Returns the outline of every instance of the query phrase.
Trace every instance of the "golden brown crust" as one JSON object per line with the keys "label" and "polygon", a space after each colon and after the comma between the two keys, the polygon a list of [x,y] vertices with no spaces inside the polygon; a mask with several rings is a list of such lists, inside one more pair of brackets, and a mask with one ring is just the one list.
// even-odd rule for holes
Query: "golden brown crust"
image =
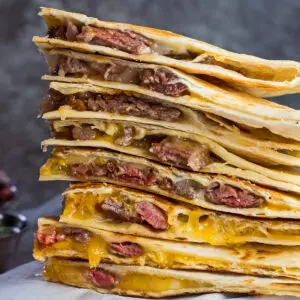
{"label": "golden brown crust", "polygon": [[[299,259],[300,247],[266,245],[258,244],[250,244],[233,246],[229,248],[212,246],[208,244],[201,244],[185,242],[165,240],[152,239],[132,235],[116,233],[77,225],[76,228],[80,228],[88,231],[92,234],[91,242],[98,241],[93,249],[104,249],[102,253],[97,256],[94,251],[90,256],[84,249],[91,244],[81,244],[81,250],[76,246],[56,246],[40,247],[38,243],[35,243],[34,256],[38,261],[45,261],[50,257],[80,258],[85,260],[91,259],[89,263],[91,267],[95,267],[95,262],[109,263],[125,265],[131,265],[148,266],[167,269],[206,270],[216,272],[228,272],[276,277],[282,276],[296,279],[300,279],[300,263]],[[144,250],[144,254],[138,257],[127,258],[114,254],[106,250],[110,243],[122,243],[129,242],[137,244]],[[38,231],[42,232],[50,227],[51,230],[58,231],[69,225],[47,218],[40,218],[38,221]],[[160,252],[160,256],[156,257],[156,252]]]}
{"label": "golden brown crust", "polygon": [[[136,85],[122,85],[115,82],[115,86],[123,87],[131,91],[153,96],[169,102],[176,103],[190,108],[215,114],[238,123],[247,125],[253,128],[267,128],[272,132],[281,136],[295,140],[300,140],[300,115],[299,111],[262,99],[222,86],[215,86],[209,83],[174,69],[169,69],[177,76],[188,86],[191,95],[179,97],[172,97],[164,95]],[[116,62],[121,60],[114,58],[109,58],[104,56],[87,54],[61,49],[52,49],[42,43],[41,48],[45,53],[49,64],[53,66],[58,55],[62,55],[103,63]],[[75,83],[82,83],[91,84],[97,86],[114,86],[110,83],[101,81],[96,77],[68,77],[43,76],[44,79]],[[137,63],[127,61],[126,63],[138,68],[157,68],[158,65]]]}
{"label": "golden brown crust", "polygon": [[[73,48],[82,51],[93,53],[97,53],[130,59],[157,63],[176,67],[190,73],[203,74],[216,77],[228,82],[236,88],[261,96],[275,96],[287,93],[295,93],[300,91],[300,63],[291,61],[282,61],[268,60],[248,55],[235,53],[219,48],[209,44],[166,31],[134,25],[102,21],[80,14],[76,14],[49,8],[42,8],[40,14],[45,20],[48,26],[60,24],[67,18],[72,20],[76,23],[109,28],[134,31],[158,42],[162,42],[173,47],[180,47],[199,54],[197,58],[192,61],[182,61],[161,55],[151,54],[134,55],[118,50],[106,47],[95,45],[89,45],[82,43],[61,41],[53,39],[34,37],[34,42],[47,43],[51,43],[57,47]],[[196,62],[200,60],[203,53],[210,55],[225,65],[230,64],[237,68],[241,68],[251,75],[247,76],[240,73],[215,65],[210,65]],[[268,74],[267,79],[258,79],[252,76],[251,73]]]}
{"label": "golden brown crust", "polygon": [[[166,270],[162,270],[148,267],[126,266],[122,266],[105,264],[101,265],[102,270],[120,275],[120,281],[111,289],[105,289],[97,287],[89,281],[79,272],[88,267],[84,262],[71,261],[60,259],[51,259],[47,264],[44,271],[44,276],[46,280],[58,282],[91,289],[101,293],[111,293],[131,296],[160,298],[165,297],[212,292],[243,293],[255,294],[300,296],[299,282],[295,280],[270,278],[266,277],[264,278],[242,275],[220,274],[202,272]],[[134,282],[135,276],[139,276],[149,280],[152,284],[148,286],[146,291],[142,288],[138,288]],[[74,276],[71,276],[67,273],[71,271]],[[63,272],[59,274],[59,270],[63,270]]]}
{"label": "golden brown crust", "polygon": [[[169,129],[158,126],[151,126],[130,122],[131,125],[137,128],[146,128],[150,135],[152,130],[157,133],[191,139],[193,141],[206,145],[215,156],[220,158],[224,163],[240,169],[235,175],[241,174],[242,178],[249,179],[245,176],[250,176],[253,181],[263,184],[274,186],[271,181],[267,182],[260,180],[264,177],[276,181],[300,186],[300,171],[292,167],[288,168],[280,165],[278,168],[266,166],[254,162],[260,157],[254,153],[251,160],[248,160],[239,155],[235,155],[236,151],[229,151],[218,143],[201,135]],[[109,149],[154,160],[158,160],[156,157],[141,148],[131,146],[127,147],[118,146],[111,141],[103,139],[80,141],[82,140],[72,140],[51,138],[42,142],[43,146],[48,146],[53,145],[60,146],[83,147],[104,148]],[[61,121],[57,120],[52,123],[57,128],[67,126],[71,126],[72,122],[92,124],[96,125],[102,120],[98,119],[89,120],[76,119]],[[222,174],[221,165],[217,162],[204,168],[204,170],[210,168],[209,172],[213,173],[215,163]],[[285,190],[290,190],[286,187],[280,184],[279,188]],[[260,179],[255,180],[255,173],[259,174]],[[122,123],[122,121],[114,121],[114,123]],[[114,120],[111,117],[106,120]],[[246,173],[251,170],[251,174]],[[126,125],[130,124],[127,120]]]}
{"label": "golden brown crust", "polygon": [[79,181],[81,178],[75,178],[66,173],[57,174],[50,168],[52,158],[54,163],[56,159],[60,159],[64,162],[68,160],[68,156],[76,155],[82,157],[100,157],[103,159],[111,159],[125,162],[141,164],[154,169],[162,176],[171,178],[172,180],[176,180],[185,178],[189,180],[195,180],[203,186],[208,186],[211,181],[216,181],[225,182],[231,185],[247,189],[253,193],[261,196],[265,198],[263,206],[257,208],[237,209],[222,205],[215,205],[204,200],[203,196],[197,197],[193,199],[189,199],[178,195],[169,191],[161,189],[156,186],[148,186],[131,184],[121,181],[110,179],[112,178],[100,177],[90,178],[90,180],[104,181],[121,185],[140,189],[188,203],[203,207],[209,209],[240,214],[270,218],[278,217],[281,218],[299,218],[299,211],[300,207],[299,200],[299,196],[287,194],[258,186],[243,180],[240,180],[234,177],[228,177],[220,175],[208,175],[204,173],[197,173],[187,172],[174,168],[167,167],[142,158],[103,150],[94,150],[75,148],[56,149],[46,164],[41,168],[40,177],[41,180],[60,180]]}

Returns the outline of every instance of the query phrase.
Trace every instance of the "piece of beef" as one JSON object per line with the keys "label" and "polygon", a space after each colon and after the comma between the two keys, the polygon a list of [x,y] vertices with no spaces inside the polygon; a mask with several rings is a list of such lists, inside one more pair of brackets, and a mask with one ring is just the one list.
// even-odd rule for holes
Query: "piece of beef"
{"label": "piece of beef", "polygon": [[64,25],[62,25],[50,28],[47,33],[48,37],[61,39],[71,41],[76,41],[92,44],[110,47],[124,51],[128,53],[135,54],[157,53],[158,54],[167,56],[175,59],[186,60],[192,60],[199,55],[189,50],[182,52],[176,51],[164,44],[156,43],[151,39],[146,37],[139,33],[129,30],[123,30],[107,28],[100,28],[88,25],[80,27],[75,25],[71,20],[66,20]]}
{"label": "piece of beef", "polygon": [[181,82],[180,82],[178,77],[170,71],[163,67],[155,69],[143,69],[140,74],[140,78],[141,84],[147,87],[151,90],[170,96],[177,97],[184,95],[188,93],[188,86]]}
{"label": "piece of beef", "polygon": [[124,257],[137,257],[143,255],[144,252],[142,247],[139,244],[130,242],[123,242],[121,243],[110,243],[109,246],[109,251],[116,255],[118,255]]}
{"label": "piece of beef", "polygon": [[159,229],[163,230],[167,229],[168,225],[167,218],[164,212],[159,207],[155,205],[150,202],[146,201],[135,203],[128,198],[123,199],[120,201],[107,197],[101,204],[101,210],[108,214],[114,218],[127,222],[140,224],[143,222],[145,222],[155,229]]}
{"label": "piece of beef", "polygon": [[88,164],[71,164],[69,167],[69,174],[74,177],[87,179],[91,178],[100,177],[106,177],[122,181],[126,183],[132,184],[145,185],[150,186],[156,182],[157,178],[157,174],[154,170],[142,165],[131,163],[125,163],[113,161],[111,160],[100,166],[92,162]]}
{"label": "piece of beef", "polygon": [[70,105],[74,110],[83,111],[87,110],[94,111],[102,111],[106,112],[145,117],[157,120],[170,121],[181,119],[180,118],[182,114],[180,109],[175,108],[160,104],[156,99],[150,99],[143,97],[128,95],[124,93],[114,94],[98,94],[90,92],[79,93],[70,95],[64,95],[53,89],[49,89],[47,96],[42,99],[41,108],[41,113],[56,110],[63,105]]}
{"label": "piece of beef", "polygon": [[193,199],[197,198],[200,194],[203,188],[201,184],[198,182],[192,180],[186,179],[177,182],[173,182],[173,180],[167,177],[161,177],[157,180],[157,184],[162,190],[166,190],[170,192],[189,199]]}
{"label": "piece of beef", "polygon": [[113,179],[120,180],[127,183],[133,184],[137,184],[142,186],[147,185],[145,186],[150,186],[156,182],[157,176],[155,170],[150,169],[147,167],[143,165],[131,163],[118,163],[115,172],[112,173],[111,176]]}
{"label": "piece of beef", "polygon": [[82,100],[74,95],[70,95],[68,96],[64,96],[65,100],[65,104],[71,106],[72,108],[73,109],[79,111],[85,111],[87,107],[87,106],[84,100]]}
{"label": "piece of beef", "polygon": [[133,146],[138,148],[149,149],[150,149],[152,144],[154,143],[158,143],[164,139],[165,137],[165,135],[158,135],[154,134],[156,135],[146,135],[144,138],[140,139],[135,139],[132,143]]}
{"label": "piece of beef", "polygon": [[93,270],[90,269],[86,272],[88,272],[88,277],[94,285],[100,288],[108,289],[113,288],[117,283],[118,285],[119,280],[118,276],[107,271],[99,269]]}
{"label": "piece of beef", "polygon": [[61,106],[65,104],[65,96],[59,92],[53,89],[49,89],[47,95],[41,99],[40,106],[40,108],[39,109],[41,114],[47,113],[47,112],[56,110]]}
{"label": "piece of beef", "polygon": [[57,242],[56,233],[56,231],[48,232],[43,232],[39,231],[36,233],[36,237],[40,245],[43,247],[51,246]]}
{"label": "piece of beef", "polygon": [[106,176],[108,172],[107,166],[101,166],[94,163],[86,164],[80,163],[78,164],[70,164],[69,167],[69,175],[73,177],[86,179],[104,176]]}
{"label": "piece of beef", "polygon": [[205,189],[205,194],[206,200],[214,204],[219,205],[224,205],[235,208],[253,208],[258,207],[263,203],[263,198],[252,193],[246,190],[241,189],[230,185],[217,182],[213,182]]}
{"label": "piece of beef", "polygon": [[168,190],[173,191],[175,187],[175,185],[172,180],[173,179],[171,179],[167,177],[160,177],[159,179],[158,177],[157,184],[160,188],[164,190]]}
{"label": "piece of beef", "polygon": [[104,212],[108,213],[114,217],[123,221],[140,224],[143,220],[134,208],[134,204],[131,202],[129,198],[122,199],[124,200],[122,201],[118,201],[108,197],[104,199],[104,200],[101,204],[101,208]]}
{"label": "piece of beef", "polygon": [[188,86],[180,81],[179,77],[168,70],[160,67],[156,69],[146,69],[134,67],[122,63],[111,65],[112,64],[91,62],[71,57],[61,56],[58,64],[60,69],[66,74],[87,75],[95,75],[100,76],[100,79],[109,81],[113,81],[125,83],[131,83],[144,86],[153,91],[166,95],[176,97],[182,96],[188,94]]}
{"label": "piece of beef", "polygon": [[65,40],[66,36],[66,27],[63,25],[59,25],[61,26],[53,26],[49,28],[46,34],[49,38],[54,38],[61,39]]}
{"label": "piece of beef", "polygon": [[76,38],[79,33],[79,29],[71,20],[67,19],[64,25],[54,26],[49,28],[47,34],[48,37],[50,38],[54,38],[71,41],[76,41]]}
{"label": "piece of beef", "polygon": [[135,131],[134,127],[131,127],[127,126],[123,128],[123,132],[122,136],[118,137],[114,142],[116,145],[123,146],[129,146],[132,142],[134,137]]}
{"label": "piece of beef", "polygon": [[87,125],[83,125],[79,127],[76,126],[72,128],[72,135],[73,139],[78,140],[91,140],[95,138],[97,134],[97,130],[96,129],[92,129],[91,126]]}
{"label": "piece of beef", "polygon": [[71,175],[73,177],[82,178],[86,178],[89,170],[89,165],[85,164],[70,164],[69,167],[69,175]]}
{"label": "piece of beef", "polygon": [[48,231],[39,231],[36,233],[36,237],[40,245],[44,247],[51,246],[57,242],[63,241],[68,237],[76,241],[81,243],[85,243],[89,240],[90,236],[90,232],[86,230],[80,228],[70,227],[63,227],[63,228],[47,232]]}
{"label": "piece of beef", "polygon": [[173,192],[183,197],[190,199],[194,199],[198,197],[203,190],[203,186],[200,183],[190,179],[186,179],[176,182],[174,185]]}
{"label": "piece of beef", "polygon": [[90,110],[97,111],[104,111],[113,113],[117,113],[136,116],[147,117],[152,119],[159,120],[169,121],[178,120],[181,116],[181,112],[179,109],[170,107],[142,98],[135,96],[131,96],[124,94],[120,93],[120,94],[111,95],[105,94],[101,95],[97,95],[95,99],[89,98],[88,107]]}
{"label": "piece of beef", "polygon": [[87,243],[91,236],[91,233],[85,229],[73,227],[64,227],[61,233],[68,237],[69,237],[78,242],[83,243]]}
{"label": "piece of beef", "polygon": [[103,74],[106,81],[114,81],[118,82],[125,83],[139,84],[140,80],[140,73],[142,69],[132,67],[128,64],[114,63],[106,69],[105,73]]}
{"label": "piece of beef", "polygon": [[65,26],[66,30],[65,35],[66,40],[71,41],[76,41],[76,38],[79,33],[79,29],[78,28],[71,20],[67,19],[65,22]]}
{"label": "piece of beef", "polygon": [[149,151],[154,154],[161,160],[170,164],[172,164],[178,167],[183,167],[194,171],[198,171],[202,168],[211,163],[210,155],[209,150],[205,145],[191,141],[187,140],[183,140],[179,138],[173,137],[168,137],[159,143],[153,143]]}
{"label": "piece of beef", "polygon": [[154,204],[148,201],[142,201],[135,204],[135,208],[137,212],[138,212],[142,219],[142,220],[146,222],[154,228],[157,229],[164,230],[168,228],[168,225],[167,218],[163,210]]}
{"label": "piece of beef", "polygon": [[175,108],[173,108],[161,105],[155,105],[139,104],[138,102],[138,112],[137,114],[141,116],[145,116],[155,120],[170,121],[172,121],[179,120],[182,115],[182,113],[179,109]]}
{"label": "piece of beef", "polygon": [[148,47],[152,44],[151,40],[137,33],[128,30],[124,31],[114,29],[104,28],[98,28],[90,26],[83,26],[81,33],[77,36],[77,40],[82,41],[88,43],[111,47],[127,52],[127,53],[138,54],[151,53],[151,49]]}
{"label": "piece of beef", "polygon": [[90,70],[90,64],[87,62],[86,61],[71,57],[67,56],[60,56],[59,59],[59,68],[66,74],[88,74]]}

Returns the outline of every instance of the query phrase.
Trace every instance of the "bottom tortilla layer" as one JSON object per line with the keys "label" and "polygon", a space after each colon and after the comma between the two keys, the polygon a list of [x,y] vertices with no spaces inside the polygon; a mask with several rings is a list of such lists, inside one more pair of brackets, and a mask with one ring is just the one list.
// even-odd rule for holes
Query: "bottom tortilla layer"
{"label": "bottom tortilla layer", "polygon": [[137,236],[122,234],[80,226],[71,226],[51,219],[42,218],[38,219],[38,229],[34,245],[34,258],[43,262],[52,257],[76,258],[89,261],[90,268],[97,268],[102,263],[143,266],[147,266],[164,269],[207,270],[215,272],[226,272],[275,277],[287,277],[300,280],[300,247],[281,246],[254,244],[250,244],[231,247],[217,247],[206,244],[186,243],[146,238]]}
{"label": "bottom tortilla layer", "polygon": [[90,270],[87,262],[81,261],[69,260],[58,258],[50,258],[45,267],[43,275],[46,280],[89,289],[102,293],[106,293],[133,296],[159,298],[180,295],[208,293],[213,292],[240,293],[275,295],[279,295],[300,296],[300,281],[286,279],[248,276],[244,275],[221,274],[195,271],[181,271],[158,269],[147,267],[101,264],[99,268]]}

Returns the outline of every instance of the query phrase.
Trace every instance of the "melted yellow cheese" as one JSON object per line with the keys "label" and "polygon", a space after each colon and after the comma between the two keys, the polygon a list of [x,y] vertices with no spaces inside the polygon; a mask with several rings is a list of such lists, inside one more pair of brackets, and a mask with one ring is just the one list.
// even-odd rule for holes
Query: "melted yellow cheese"
{"label": "melted yellow cheese", "polygon": [[89,193],[80,193],[80,198],[79,196],[75,194],[71,194],[66,197],[65,196],[65,201],[64,210],[62,214],[63,217],[68,217],[72,216],[76,218],[83,219],[88,219],[96,215],[97,213],[97,204],[100,204],[104,199],[106,195],[104,194],[98,194],[96,195],[92,193],[88,192]]}
{"label": "melted yellow cheese", "polygon": [[[74,154],[70,154],[62,158],[57,156],[53,156],[49,158],[45,165],[41,168],[40,172],[41,176],[48,177],[46,176],[60,175],[69,176],[69,165],[76,163],[86,163],[95,162],[100,166],[104,164],[107,160],[106,158],[91,155],[88,159],[86,155]],[[276,198],[271,201],[264,201],[264,203],[261,207],[263,215],[265,209],[275,212],[282,211],[290,211],[293,205],[286,202],[283,202],[279,199]],[[99,138],[103,138],[109,142],[111,142],[112,136],[103,136]],[[203,196],[199,196],[199,200],[201,201],[205,200]],[[175,177],[172,177],[173,180],[176,180]],[[193,219],[197,222],[196,218]],[[82,197],[86,197],[83,194]],[[96,195],[93,196],[96,197]]]}
{"label": "melted yellow cheese", "polygon": [[[59,250],[62,249],[69,249],[71,247],[72,241],[70,238],[68,238],[65,240],[54,243],[52,247],[55,249]],[[73,247],[75,246],[73,245],[72,245]]]}
{"label": "melted yellow cheese", "polygon": [[105,242],[101,237],[97,236],[93,236],[89,241],[87,247],[88,256],[89,264],[91,268],[96,268],[100,263],[103,256],[107,255],[107,246]]}
{"label": "melted yellow cheese", "polygon": [[[251,241],[253,242],[258,241],[262,238],[272,240],[277,242],[281,239],[285,241],[300,241],[300,236],[290,230],[282,228],[272,228],[270,224],[256,221],[250,222],[245,222],[245,220],[235,216],[210,213],[200,209],[186,210],[185,214],[188,216],[187,222],[182,224],[176,221],[174,217],[168,218],[169,228],[163,232],[168,236],[180,236],[184,237],[188,240],[193,241],[206,242],[212,245],[228,245],[245,243]],[[69,194],[66,198],[65,207],[63,214],[63,218],[71,220],[74,218],[80,220],[88,220],[100,229],[106,229],[101,226],[110,226],[110,229],[118,231],[111,221],[106,219],[104,215],[97,208],[97,204],[103,201],[104,196],[100,194],[96,196],[89,192],[78,195]],[[124,227],[128,228],[128,223],[118,223],[118,227]],[[172,215],[172,211],[165,213]],[[152,237],[155,237],[155,233],[153,233]],[[139,227],[144,225],[135,225]]]}
{"label": "melted yellow cheese", "polygon": [[199,283],[195,281],[191,280],[183,279],[177,279],[170,277],[162,277],[137,273],[137,274],[132,273],[132,274],[126,276],[121,279],[118,288],[125,290],[133,290],[143,292],[161,292],[171,290],[183,289],[188,288],[195,288],[199,287]]}
{"label": "melted yellow cheese", "polygon": [[67,172],[68,164],[65,159],[60,158],[56,157],[50,157],[47,161],[45,165],[42,166],[40,170],[40,174],[44,176],[59,175],[68,175],[68,170]]}
{"label": "melted yellow cheese", "polygon": [[65,256],[62,254],[69,250],[78,257],[88,260],[91,268],[96,268],[100,263],[102,258],[113,263],[121,262],[126,264],[126,261],[139,265],[147,264],[147,265],[165,268],[172,268],[177,264],[189,266],[206,265],[209,263],[212,267],[220,268],[224,266],[228,267],[231,262],[227,262],[221,258],[214,258],[204,257],[196,254],[188,254],[175,251],[157,251],[156,247],[143,244],[144,254],[138,257],[129,259],[116,256],[108,251],[108,242],[99,236],[94,236],[89,239],[88,244],[79,243],[68,238],[67,240],[53,244],[53,245],[42,248],[39,247],[37,241],[35,241],[34,256],[44,262],[46,257],[56,257]]}
{"label": "melted yellow cheese", "polygon": [[[129,271],[124,274],[116,274],[120,279],[118,283],[113,287],[126,291],[149,292],[161,292],[171,290],[194,288],[200,288],[198,287],[209,288],[214,286],[211,282],[204,281],[174,278],[170,276],[148,274],[144,274],[132,271]],[[93,284],[88,275],[87,277],[87,269],[84,265],[65,263],[61,260],[51,260],[46,266],[43,274],[45,279],[52,281],[56,281],[81,287],[89,286]]]}
{"label": "melted yellow cheese", "polygon": [[[106,262],[117,264],[126,264],[142,266],[144,265],[161,268],[180,269],[194,269],[203,270],[212,268],[221,271],[244,272],[251,274],[263,274],[275,276],[288,276],[294,278],[299,278],[300,271],[298,267],[292,267],[294,262],[284,263],[282,260],[276,263],[276,256],[284,256],[289,250],[274,246],[255,246],[253,249],[251,246],[235,247],[231,249],[220,248],[218,254],[212,250],[211,252],[199,245],[199,252],[196,248],[191,252],[185,252],[184,248],[172,248],[164,247],[164,242],[161,244],[156,242],[150,243],[142,239],[137,238],[133,241],[143,248],[144,253],[140,256],[128,258],[116,255],[109,251],[109,243],[127,242],[132,240],[120,239],[103,233],[103,235],[90,232],[90,236],[87,241],[81,242],[68,237],[63,241],[57,242],[49,246],[40,246],[36,239],[34,243],[34,257],[40,261],[44,261],[50,257],[74,257],[88,260],[90,268],[94,268],[98,267],[102,259]],[[51,229],[56,232],[61,231],[62,225],[58,225]],[[39,227],[39,232],[43,232],[43,230],[50,230],[45,226]],[[298,251],[293,249],[292,255],[298,255]],[[185,246],[189,247],[189,243]]]}

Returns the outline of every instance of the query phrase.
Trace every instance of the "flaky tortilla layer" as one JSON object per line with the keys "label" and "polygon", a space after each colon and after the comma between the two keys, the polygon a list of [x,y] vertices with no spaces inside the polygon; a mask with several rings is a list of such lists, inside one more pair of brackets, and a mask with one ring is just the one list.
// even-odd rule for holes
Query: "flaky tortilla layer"
{"label": "flaky tortilla layer", "polygon": [[[88,260],[91,268],[97,268],[100,263],[109,263],[125,265],[130,265],[147,266],[170,269],[205,270],[221,272],[228,272],[266,276],[279,276],[288,277],[296,279],[300,279],[300,247],[272,246],[256,244],[252,244],[228,247],[217,247],[206,244],[185,243],[146,238],[125,234],[120,234],[78,225],[74,226],[68,225],[49,218],[40,218],[38,221],[38,230],[39,234],[57,232],[63,232],[64,228],[71,228],[83,230],[90,236],[87,241],[78,242],[71,236],[62,241],[58,241],[51,245],[44,246],[36,239],[34,245],[34,258],[40,261],[45,261],[50,257],[78,258]],[[110,251],[110,245],[115,243],[120,244],[126,244],[131,243],[139,246],[142,250],[142,254],[132,257],[125,257]]]}
{"label": "flaky tortilla layer", "polygon": [[242,275],[234,275],[229,273],[223,274],[212,273],[196,271],[180,271],[159,269],[147,267],[101,264],[99,269],[106,273],[110,274],[116,279],[114,284],[108,288],[98,287],[92,279],[87,262],[53,258],[48,261],[45,267],[43,275],[46,280],[89,289],[94,290],[100,293],[107,293],[131,296],[158,298],[192,294],[199,294],[213,292],[236,293],[250,293],[272,295],[281,295],[300,296],[300,282],[296,280],[278,278],[258,277]]}
{"label": "flaky tortilla layer", "polygon": [[[158,98],[153,98],[162,103],[181,110],[182,116],[178,121],[171,121],[155,120],[150,118],[133,116],[99,111],[77,111],[66,105],[61,106],[57,111],[51,111],[43,114],[43,118],[50,120],[59,119],[108,119],[126,121],[165,127],[171,129],[194,133],[204,136],[220,144],[224,147],[242,156],[259,161],[263,164],[277,165],[296,166],[300,166],[300,158],[294,155],[295,152],[300,151],[300,143],[273,135],[267,130],[256,131],[249,129],[244,131],[220,118],[212,115],[206,115],[176,103],[172,103]],[[112,95],[122,93],[131,93],[130,90],[131,85],[104,81],[101,86],[97,86],[89,84],[84,84],[60,82],[50,82],[50,88],[65,95],[70,95],[80,93],[89,92]],[[147,90],[144,94],[152,98],[151,92]],[[64,79],[61,77],[55,77],[55,80]],[[133,92],[137,97],[142,94]],[[286,149],[286,153],[281,152]]]}
{"label": "flaky tortilla layer", "polygon": [[[224,86],[216,86],[192,76],[171,68],[164,67],[179,78],[188,88],[190,95],[176,97],[166,96],[160,93],[153,92],[153,94],[174,103],[176,102],[189,107],[218,115],[236,122],[257,128],[267,128],[274,133],[289,138],[300,141],[300,112],[285,106],[240,92]],[[51,45],[40,45],[40,46],[46,57],[48,63],[53,69],[57,64],[57,59],[59,55],[67,56],[92,62],[113,64],[121,63],[136,68],[142,68],[159,69],[157,65],[132,62],[104,56],[88,54],[62,49],[52,49]],[[96,85],[102,85],[97,76],[68,77],[60,77],[60,80],[71,82],[84,83],[90,83]],[[145,93],[148,89],[139,87],[135,85],[131,84],[135,89]],[[45,77],[45,79],[51,79],[51,77]]]}
{"label": "flaky tortilla layer", "polygon": [[[281,183],[278,187],[280,190],[283,185],[283,190],[291,191],[285,183],[294,185],[293,191],[297,190],[300,185],[300,172],[297,168],[280,166],[276,168],[260,165],[228,151],[218,143],[213,140],[200,135],[167,128],[163,127],[126,121],[117,121],[112,119],[111,116],[105,114],[106,119],[80,119],[58,120],[53,121],[52,126],[56,131],[69,126],[77,126],[81,124],[91,125],[96,128],[108,121],[115,125],[121,124],[134,127],[137,133],[147,136],[162,134],[163,135],[185,139],[189,139],[200,144],[206,145],[211,153],[212,153],[223,162],[228,165],[243,170],[238,173],[244,178],[248,179],[247,171],[251,171],[252,179],[256,182],[263,185],[270,185],[271,181],[261,181],[262,177],[255,179],[254,172],[262,176]],[[160,161],[157,157],[150,152],[148,148],[137,147],[133,145],[125,146],[116,145],[113,140],[113,136],[106,134],[91,140],[72,140],[60,138],[51,138],[42,142],[42,146],[49,146],[53,145],[58,146],[87,147],[112,149],[120,152],[147,158],[153,160]],[[254,161],[259,155],[252,154],[252,157]],[[213,165],[208,165],[212,171],[214,169]],[[277,188],[277,186],[271,185],[273,187]],[[255,150],[250,148],[248,150]]]}
{"label": "flaky tortilla layer", "polygon": [[[34,37],[33,41],[37,43],[51,44],[53,47],[64,48],[69,48],[83,52],[98,53],[106,55],[119,57],[127,59],[155,63],[170,66],[180,69],[188,73],[208,75],[219,78],[229,83],[234,87],[256,95],[267,97],[300,92],[300,66],[299,62],[289,61],[269,60],[243,54],[234,53],[217,47],[204,42],[185,37],[171,32],[127,24],[101,21],[97,19],[88,17],[82,14],[78,14],[50,8],[43,8],[39,14],[43,17],[48,27],[60,25],[64,24],[66,19],[68,19],[79,25],[90,25],[95,27],[116,29],[119,30],[129,30],[140,34],[159,43],[164,44],[171,48],[175,51],[184,49],[199,54],[196,58],[191,61],[177,59],[154,53],[135,55],[120,50],[98,45],[93,45],[80,42],[72,42],[44,37]],[[198,62],[206,55],[213,57],[218,61],[224,64],[223,66],[212,65]],[[230,65],[235,69],[242,69],[241,73],[229,69],[226,65]]]}
{"label": "flaky tortilla layer", "polygon": [[[40,180],[53,180],[86,181],[88,180],[115,183],[147,191],[188,203],[214,210],[252,216],[271,218],[300,218],[300,205],[299,196],[275,191],[252,184],[250,182],[240,180],[234,177],[229,177],[218,175],[208,175],[204,173],[199,173],[187,172],[174,168],[161,165],[142,158],[101,150],[92,150],[76,148],[67,148],[65,149],[58,149],[54,151],[44,166],[40,169]],[[211,182],[218,181],[246,190],[264,198],[264,203],[258,207],[254,208],[234,208],[224,205],[217,205],[205,200],[204,194],[199,194],[193,199],[188,198],[175,193],[170,190],[161,189],[158,185],[140,185],[101,176],[90,176],[87,178],[74,177],[67,172],[70,164],[79,162],[83,163],[92,161],[99,160],[104,161],[113,160],[124,163],[130,163],[142,165],[152,169],[158,172],[159,176],[169,178],[175,182],[185,180],[195,181],[203,187],[207,187]]]}

